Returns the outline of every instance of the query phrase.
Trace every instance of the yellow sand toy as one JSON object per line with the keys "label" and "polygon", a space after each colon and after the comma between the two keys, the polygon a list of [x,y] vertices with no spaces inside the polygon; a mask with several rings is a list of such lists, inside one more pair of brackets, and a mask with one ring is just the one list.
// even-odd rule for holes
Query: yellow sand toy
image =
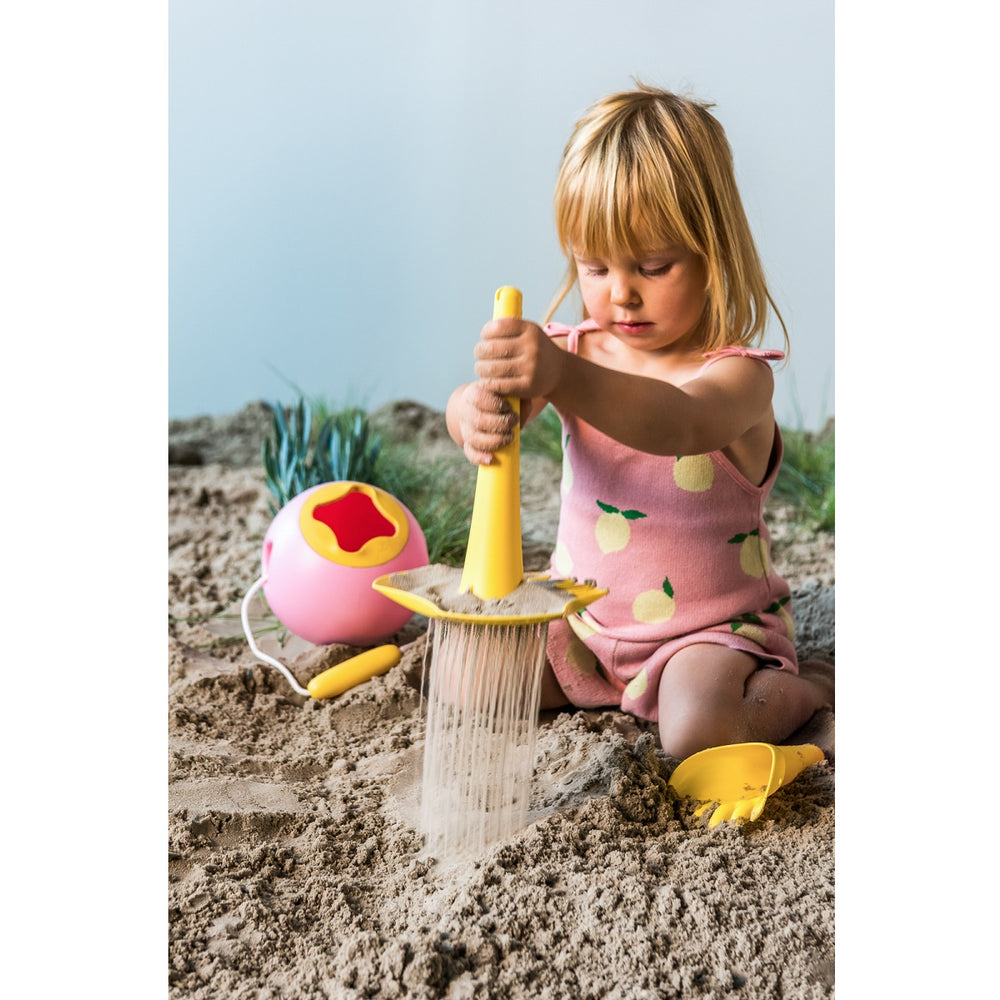
{"label": "yellow sand toy", "polygon": [[[542,574],[524,574],[520,514],[520,430],[516,421],[511,442],[496,451],[492,462],[479,468],[464,567],[431,566],[384,574],[372,583],[373,589],[429,619],[432,654],[429,672],[420,826],[429,852],[435,856],[478,852],[526,825],[534,764],[534,750],[549,621],[572,614],[607,593],[593,581],[553,580]],[[521,291],[503,285],[494,295],[493,319],[520,318],[522,306]],[[519,417],[518,399],[507,400]]]}
{"label": "yellow sand toy", "polygon": [[722,821],[741,819],[755,820],[761,814],[768,796],[780,787],[791,782],[806,767],[825,760],[823,752],[815,745],[781,746],[752,742],[708,748],[685,759],[674,771],[667,785],[681,796],[702,802],[694,817],[700,817],[713,805],[717,805],[709,822],[710,829]]}
{"label": "yellow sand toy", "polygon": [[[460,625],[477,626],[522,626],[543,624],[572,614],[608,593],[594,582],[571,579],[550,579],[547,573],[524,573],[521,528],[520,481],[520,429],[515,425],[513,441],[496,451],[492,464],[478,467],[474,502],[464,565],[461,569],[444,566],[421,566],[400,572],[388,572],[373,581],[373,589],[415,613]],[[495,292],[493,319],[521,317],[522,292],[511,286],[502,286]],[[519,399],[509,396],[508,405],[519,416]]]}

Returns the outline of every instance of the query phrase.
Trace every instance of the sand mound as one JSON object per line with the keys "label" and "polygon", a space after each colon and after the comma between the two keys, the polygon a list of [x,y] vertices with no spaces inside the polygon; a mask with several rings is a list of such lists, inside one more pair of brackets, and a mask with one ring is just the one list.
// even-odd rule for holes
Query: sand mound
{"label": "sand mound", "polygon": [[[259,547],[271,517],[257,455],[267,413],[257,404],[232,417],[171,424],[169,692],[170,735],[169,988],[175,998],[562,998],[829,997],[833,995],[834,889],[834,783],[832,715],[819,718],[789,742],[817,741],[831,756],[770,797],[759,821],[710,829],[665,787],[676,761],[660,752],[652,728],[616,711],[547,712],[541,719],[530,825],[476,859],[448,863],[425,856],[415,827],[423,731],[419,686],[425,643],[425,625],[417,618],[396,638],[406,648],[400,666],[334,700],[320,703],[297,696],[278,672],[255,659],[241,634],[237,604],[259,573]],[[773,560],[792,585],[802,652],[834,658],[833,539],[792,530],[786,512],[775,507]],[[533,455],[522,467],[525,540],[541,551],[554,534],[559,474]],[[301,682],[357,651],[343,645],[318,648],[293,638],[259,638],[261,647],[281,656]],[[425,443],[441,442],[441,416],[406,402],[393,409]]]}

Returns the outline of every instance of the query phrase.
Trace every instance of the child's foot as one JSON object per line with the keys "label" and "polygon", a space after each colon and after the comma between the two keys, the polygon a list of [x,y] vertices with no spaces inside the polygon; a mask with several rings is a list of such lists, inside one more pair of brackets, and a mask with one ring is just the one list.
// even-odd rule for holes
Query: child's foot
{"label": "child's foot", "polygon": [[785,745],[794,746],[809,744],[816,746],[823,752],[829,764],[833,764],[835,760],[835,716],[833,711],[829,709],[820,709],[805,723],[798,729],[781,742]]}
{"label": "child's foot", "polygon": [[827,708],[834,710],[835,691],[834,674],[834,664],[823,660],[811,659],[800,662],[799,667],[799,676],[807,680],[818,690],[821,701],[819,708]]}
{"label": "child's foot", "polygon": [[834,664],[820,660],[806,660],[799,664],[800,675],[804,677],[817,688],[824,703],[802,726],[782,742],[789,745],[811,744],[819,747],[823,752],[828,762],[832,764],[835,758],[834,670]]}

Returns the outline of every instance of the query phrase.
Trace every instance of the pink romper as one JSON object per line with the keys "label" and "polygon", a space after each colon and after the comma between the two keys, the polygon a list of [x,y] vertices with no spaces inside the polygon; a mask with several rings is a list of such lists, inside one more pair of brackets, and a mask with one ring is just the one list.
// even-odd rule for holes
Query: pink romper
{"label": "pink romper", "polygon": [[[759,487],[747,480],[721,451],[691,456],[657,456],[628,448],[570,414],[561,414],[564,452],[559,530],[551,562],[552,576],[594,580],[610,593],[576,615],[550,623],[547,652],[558,682],[571,703],[581,707],[617,706],[643,719],[658,721],[658,686],[664,666],[675,652],[693,643],[716,643],[753,654],[762,664],[798,673],[788,584],[770,566],[770,536],[762,517],[762,507],[775,482],[782,455],[782,441],[777,426],[768,474]],[[577,353],[580,335],[599,328],[592,320],[574,328],[550,322],[545,328],[549,336],[569,334],[568,351]],[[782,352],[729,347],[707,356],[705,367],[722,357],[738,354],[765,362],[783,357]]]}

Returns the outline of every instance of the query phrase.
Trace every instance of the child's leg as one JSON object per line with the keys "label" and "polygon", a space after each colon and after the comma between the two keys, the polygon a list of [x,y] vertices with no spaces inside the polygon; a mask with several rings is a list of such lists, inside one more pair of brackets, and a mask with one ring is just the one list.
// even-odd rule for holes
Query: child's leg
{"label": "child's leg", "polygon": [[542,678],[541,687],[540,709],[543,710],[560,708],[571,703],[558,683],[550,663],[546,661]]}
{"label": "child's leg", "polygon": [[717,644],[699,643],[681,649],[668,661],[661,676],[658,699],[661,742],[666,753],[680,759],[709,747],[741,742],[765,742],[778,744],[802,725],[819,709],[832,706],[834,695],[832,669],[809,663],[801,663],[799,675],[782,670],[759,666],[757,658],[747,653]]}

